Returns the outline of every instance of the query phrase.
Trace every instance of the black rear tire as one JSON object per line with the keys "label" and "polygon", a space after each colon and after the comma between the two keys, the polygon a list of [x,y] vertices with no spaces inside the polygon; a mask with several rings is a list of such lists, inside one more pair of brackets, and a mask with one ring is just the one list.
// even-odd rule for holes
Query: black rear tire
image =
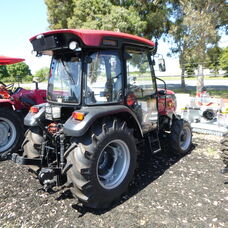
{"label": "black rear tire", "polygon": [[178,119],[173,121],[171,128],[170,138],[169,139],[171,148],[173,153],[179,155],[184,155],[188,153],[191,149],[192,143],[192,130],[190,124],[186,121],[182,119]]}
{"label": "black rear tire", "polygon": [[226,132],[225,134],[224,132],[223,139],[221,141],[221,150],[222,154],[221,152],[221,157],[223,161],[223,162],[228,168],[228,132]]}
{"label": "black rear tire", "polygon": [[79,139],[74,138],[73,142],[77,143],[77,147],[74,147],[67,157],[67,167],[70,167],[67,172],[68,182],[73,183],[72,193],[86,206],[91,208],[100,209],[107,208],[127,190],[129,184],[132,179],[136,165],[136,159],[137,153],[135,141],[132,131],[128,128],[126,123],[119,120],[110,120],[96,125],[84,136]]}
{"label": "black rear tire", "polygon": [[12,110],[7,108],[0,108],[0,160],[4,160],[7,159],[7,155],[8,155],[14,152],[17,152],[20,146],[24,136],[24,126],[22,121],[19,115]]}
{"label": "black rear tire", "polygon": [[[27,130],[25,134],[25,138],[23,144],[22,143],[24,151],[23,156],[27,157],[28,158],[36,158],[40,157],[40,151],[41,145],[44,140],[42,136],[42,130],[38,127],[34,127],[32,128]],[[36,172],[40,169],[39,168],[38,166],[30,165],[29,168]]]}

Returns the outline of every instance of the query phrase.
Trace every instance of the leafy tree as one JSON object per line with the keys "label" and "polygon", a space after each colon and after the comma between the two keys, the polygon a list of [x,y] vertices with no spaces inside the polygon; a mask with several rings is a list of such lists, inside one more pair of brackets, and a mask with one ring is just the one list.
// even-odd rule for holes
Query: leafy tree
{"label": "leafy tree", "polygon": [[29,67],[26,63],[22,62],[14,64],[10,65],[6,65],[8,66],[6,67],[8,72],[10,76],[9,80],[7,81],[11,80],[10,81],[14,80],[12,81],[22,81],[22,79],[28,75],[32,75],[31,74]]}
{"label": "leafy tree", "polygon": [[224,70],[226,74],[226,78],[228,75],[228,47],[227,47],[223,49],[221,55],[219,59],[219,64],[222,70]]}
{"label": "leafy tree", "polygon": [[216,76],[219,72],[220,67],[219,60],[222,50],[221,47],[220,49],[217,45],[213,47],[208,49],[206,55],[207,53],[207,56],[205,64],[204,64],[206,68],[208,68],[212,70],[215,74]]}
{"label": "leafy tree", "polygon": [[195,63],[193,59],[190,59],[188,63],[185,64],[184,69],[187,75],[187,76],[191,76],[195,75],[195,70],[196,70],[198,66],[199,65]]}
{"label": "leafy tree", "polygon": [[179,59],[180,65],[182,69],[182,87],[185,87],[184,76],[184,66],[186,62],[187,64],[189,58],[193,58],[195,62],[199,63],[198,72],[197,89],[199,90],[203,87],[204,81],[203,70],[203,62],[205,62],[206,54],[207,49],[209,44],[213,45],[217,44],[219,39],[218,32],[218,28],[226,24],[226,0],[207,0],[203,1],[199,0],[174,0],[170,1],[173,9],[173,13],[172,17],[174,22],[170,29],[170,33],[173,37],[174,43],[172,51],[174,53],[179,53]]}
{"label": "leafy tree", "polygon": [[53,0],[45,0],[48,11],[48,18],[51,29],[70,28],[98,29],[118,31],[134,34],[146,37],[150,39],[155,36],[160,37],[165,32],[167,32],[170,24],[168,14],[169,16],[169,10],[165,1],[159,1],[143,0],[127,0],[123,1],[109,0],[61,0],[57,1]]}
{"label": "leafy tree", "polygon": [[0,65],[0,80],[5,81],[3,80],[9,76],[5,65]]}
{"label": "leafy tree", "polygon": [[54,29],[69,28],[68,25],[68,19],[72,17],[73,13],[73,0],[57,0],[59,1],[53,0],[45,0],[45,2],[47,6],[48,14],[48,18],[50,25],[50,29]]}
{"label": "leafy tree", "polygon": [[68,21],[68,26],[71,28],[80,28],[93,29],[112,30],[116,30],[120,31],[125,32],[141,33],[145,26],[145,22],[142,22],[136,12],[132,8],[126,9],[122,7],[112,5],[109,0],[79,0],[81,1],[76,0],[74,3],[74,12],[72,17]]}
{"label": "leafy tree", "polygon": [[167,2],[169,1],[159,0],[154,1],[148,0],[111,0],[112,4],[114,5],[123,7],[127,9],[132,8],[136,11],[140,18],[140,19],[146,23],[144,28],[143,33],[137,34],[147,38],[150,39],[154,37],[160,38],[163,33],[167,34],[170,27],[171,22],[170,18],[170,14],[172,10],[168,5]]}
{"label": "leafy tree", "polygon": [[39,78],[40,83],[42,81],[43,81],[48,78],[49,72],[49,68],[48,67],[44,67],[39,70],[35,72],[34,76]]}

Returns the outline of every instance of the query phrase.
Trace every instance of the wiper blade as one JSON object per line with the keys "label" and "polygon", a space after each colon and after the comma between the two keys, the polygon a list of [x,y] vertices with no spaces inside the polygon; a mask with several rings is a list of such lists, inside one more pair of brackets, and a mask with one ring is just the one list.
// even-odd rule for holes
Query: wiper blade
{"label": "wiper blade", "polygon": [[61,58],[61,62],[64,67],[64,69],[67,74],[70,81],[74,84],[75,84],[75,82],[70,72],[68,71],[66,66],[63,60]]}

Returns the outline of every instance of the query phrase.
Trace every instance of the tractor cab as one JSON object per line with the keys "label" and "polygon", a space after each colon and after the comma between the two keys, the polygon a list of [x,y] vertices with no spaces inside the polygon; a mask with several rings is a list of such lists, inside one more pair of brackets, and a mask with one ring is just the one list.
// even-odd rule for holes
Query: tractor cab
{"label": "tractor cab", "polygon": [[134,114],[143,131],[149,131],[157,127],[158,114],[157,111],[157,90],[155,77],[153,69],[153,64],[151,56],[155,54],[155,44],[148,40],[128,34],[104,31],[76,30],[58,30],[41,34],[31,38],[31,43],[38,56],[47,54],[52,56],[48,86],[47,97],[50,106],[57,106],[64,109],[74,109],[91,108],[98,111],[100,107],[115,112],[118,110],[113,106],[122,105],[127,106]]}

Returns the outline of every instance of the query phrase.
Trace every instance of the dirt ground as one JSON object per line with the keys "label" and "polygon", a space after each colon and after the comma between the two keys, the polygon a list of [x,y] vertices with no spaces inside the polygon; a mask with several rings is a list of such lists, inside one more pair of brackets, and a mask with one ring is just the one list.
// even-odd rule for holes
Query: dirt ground
{"label": "dirt ground", "polygon": [[153,156],[145,161],[137,173],[136,177],[127,194],[109,210],[101,211],[95,211],[83,207],[73,198],[68,190],[64,189],[51,194],[39,190],[41,186],[38,181],[32,177],[31,173],[27,173],[27,168],[16,164],[10,161],[5,161],[0,163],[0,227],[55,227],[77,227],[89,228],[96,227],[115,228],[146,227],[150,228],[165,227],[192,227],[203,228],[211,227],[215,228],[224,227],[228,227],[228,175],[220,174],[220,170],[223,166],[222,162],[219,156],[219,142],[221,138],[217,136],[197,134],[195,133],[193,138],[194,148],[191,153],[180,159],[176,157],[160,153]]}

